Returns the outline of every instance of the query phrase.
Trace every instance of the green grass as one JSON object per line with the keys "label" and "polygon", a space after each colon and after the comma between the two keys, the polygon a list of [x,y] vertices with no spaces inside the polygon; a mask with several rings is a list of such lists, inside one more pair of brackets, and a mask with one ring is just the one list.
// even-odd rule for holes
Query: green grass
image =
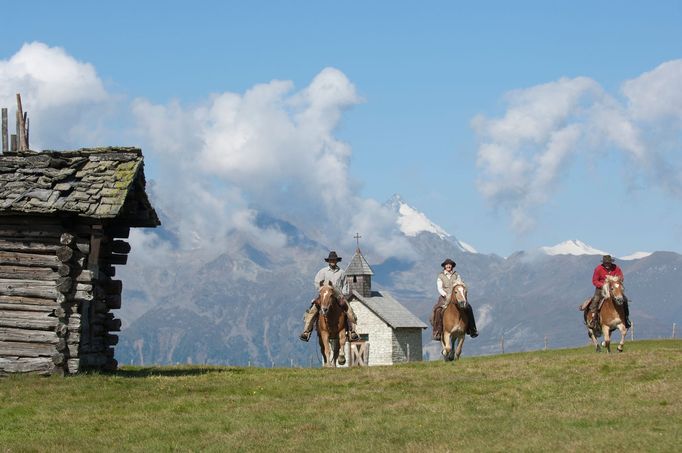
{"label": "green grass", "polygon": [[68,377],[11,376],[0,380],[0,451],[303,451],[491,451],[680,451],[682,447],[682,341],[678,340],[627,342],[625,353],[597,354],[587,348],[464,358],[456,363],[430,362],[388,367],[344,369],[268,369],[225,367],[170,367],[148,368],[126,367],[114,375],[91,374]]}

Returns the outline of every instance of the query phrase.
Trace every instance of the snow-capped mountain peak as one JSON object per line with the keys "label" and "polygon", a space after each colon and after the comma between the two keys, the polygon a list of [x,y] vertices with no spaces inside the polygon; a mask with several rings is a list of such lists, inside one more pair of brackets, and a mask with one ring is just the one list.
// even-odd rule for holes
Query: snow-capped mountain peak
{"label": "snow-capped mountain peak", "polygon": [[402,233],[412,238],[422,232],[428,232],[433,233],[444,239],[450,236],[444,229],[429,220],[426,215],[407,204],[399,195],[395,194],[388,203],[398,214],[397,223]]}
{"label": "snow-capped mountain peak", "polygon": [[606,255],[608,253],[593,247],[579,240],[568,240],[552,246],[539,248],[548,255]]}
{"label": "snow-capped mountain peak", "polygon": [[649,256],[653,254],[650,252],[646,252],[638,251],[640,252],[635,252],[631,254],[626,256],[620,257],[620,259],[625,260],[634,260],[644,258]]}
{"label": "snow-capped mountain peak", "polygon": [[440,238],[454,243],[460,250],[470,253],[478,253],[474,247],[466,243],[459,241],[452,236],[441,227],[433,222],[423,213],[414,208],[405,202],[398,194],[394,194],[392,198],[385,204],[398,214],[397,223],[401,232],[409,237],[414,237],[423,232],[433,233]]}
{"label": "snow-capped mountain peak", "polygon": [[476,249],[472,246],[469,244],[462,241],[458,241],[459,245],[464,249],[464,251],[471,253],[478,253]]}

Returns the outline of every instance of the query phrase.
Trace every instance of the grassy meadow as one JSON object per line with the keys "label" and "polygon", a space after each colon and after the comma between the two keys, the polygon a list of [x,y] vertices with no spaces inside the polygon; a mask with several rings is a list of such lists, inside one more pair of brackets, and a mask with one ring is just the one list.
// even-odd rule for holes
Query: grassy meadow
{"label": "grassy meadow", "polygon": [[682,340],[626,342],[626,353],[595,354],[591,347],[463,358],[457,363],[429,362],[387,367],[336,369],[209,367],[126,367],[114,374],[92,374],[67,377],[12,376],[0,379],[0,451],[316,451],[374,452],[415,451],[682,451]]}

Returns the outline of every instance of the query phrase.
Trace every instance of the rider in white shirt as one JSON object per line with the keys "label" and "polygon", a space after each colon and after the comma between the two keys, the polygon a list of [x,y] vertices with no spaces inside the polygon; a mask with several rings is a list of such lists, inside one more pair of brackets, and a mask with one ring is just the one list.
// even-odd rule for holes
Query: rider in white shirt
{"label": "rider in white shirt", "polygon": [[[338,302],[342,309],[346,312],[348,321],[348,328],[351,342],[361,339],[356,332],[356,327],[357,319],[355,314],[345,298],[349,293],[349,288],[345,278],[345,272],[336,264],[342,260],[335,251],[331,251],[328,257],[324,259],[329,265],[321,269],[317,273],[314,280],[315,289],[319,291],[320,286],[331,283]],[[311,307],[305,312],[304,319],[304,329],[299,338],[303,341],[307,342],[310,338],[311,334],[319,309],[316,303],[317,299],[316,297],[312,303]]]}
{"label": "rider in white shirt", "polygon": [[[454,269],[456,263],[448,257],[441,265],[443,270],[437,277],[436,283],[439,297],[433,308],[433,314],[431,320],[433,331],[432,338],[436,341],[440,341],[443,327],[442,322],[443,307],[450,296],[455,286],[459,284],[466,286],[462,279]],[[473,338],[478,337],[478,332],[475,323],[473,311],[470,304],[467,303],[467,312],[469,319],[469,329],[467,333]]]}

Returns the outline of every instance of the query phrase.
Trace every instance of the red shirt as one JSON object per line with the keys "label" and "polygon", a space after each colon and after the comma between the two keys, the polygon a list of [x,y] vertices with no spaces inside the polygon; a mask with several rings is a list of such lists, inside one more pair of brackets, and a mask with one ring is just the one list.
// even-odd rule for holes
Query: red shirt
{"label": "red shirt", "polygon": [[623,274],[621,270],[617,265],[613,264],[613,268],[609,271],[601,264],[595,268],[593,275],[592,281],[594,286],[598,288],[602,287],[605,281],[607,276],[618,276],[623,281]]}

